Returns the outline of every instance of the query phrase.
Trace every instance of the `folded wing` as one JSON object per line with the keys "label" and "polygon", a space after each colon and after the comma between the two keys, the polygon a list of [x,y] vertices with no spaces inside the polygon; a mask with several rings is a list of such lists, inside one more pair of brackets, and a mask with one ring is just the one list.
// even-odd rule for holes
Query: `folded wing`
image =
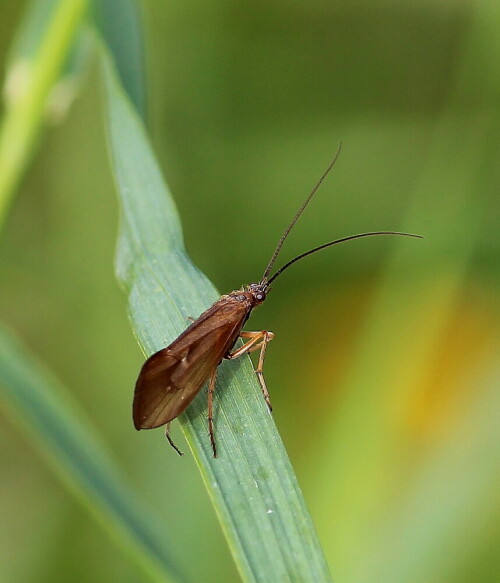
{"label": "folded wing", "polygon": [[170,345],[154,354],[144,363],[136,383],[133,406],[133,420],[136,429],[149,429],[161,426],[177,417],[190,403],[234,344],[244,323],[249,310],[244,304],[231,302],[229,305],[221,299],[199,317],[195,322]]}

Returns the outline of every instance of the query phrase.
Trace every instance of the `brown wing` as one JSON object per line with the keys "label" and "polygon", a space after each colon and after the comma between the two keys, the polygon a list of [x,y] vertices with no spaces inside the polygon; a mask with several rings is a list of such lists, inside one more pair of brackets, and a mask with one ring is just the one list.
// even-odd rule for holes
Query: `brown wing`
{"label": "brown wing", "polygon": [[235,342],[250,310],[248,306],[241,302],[229,302],[223,297],[205,312],[169,346],[152,355],[143,365],[136,384],[133,405],[133,420],[136,429],[149,429],[161,426],[175,418],[187,407]]}

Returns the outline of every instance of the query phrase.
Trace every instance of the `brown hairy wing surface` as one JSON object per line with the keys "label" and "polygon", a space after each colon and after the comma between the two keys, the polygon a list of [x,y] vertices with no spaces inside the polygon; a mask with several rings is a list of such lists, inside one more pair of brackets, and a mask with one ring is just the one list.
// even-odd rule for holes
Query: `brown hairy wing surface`
{"label": "brown hairy wing surface", "polygon": [[133,407],[133,420],[136,429],[149,429],[161,426],[175,418],[187,407],[231,348],[238,336],[249,310],[244,304],[231,302],[229,305],[221,299],[205,312],[169,346],[152,355],[143,366],[136,384]]}

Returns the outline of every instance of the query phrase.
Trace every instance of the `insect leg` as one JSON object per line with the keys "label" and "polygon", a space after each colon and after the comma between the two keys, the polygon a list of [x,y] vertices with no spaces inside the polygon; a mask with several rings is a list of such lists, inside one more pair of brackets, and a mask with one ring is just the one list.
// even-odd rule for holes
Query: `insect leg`
{"label": "insect leg", "polygon": [[240,338],[249,338],[248,342],[233,352],[225,356],[226,359],[235,359],[247,353],[251,353],[261,348],[262,344],[270,342],[274,338],[274,334],[272,332],[264,331],[249,331],[245,332],[240,332]]}
{"label": "insect leg", "polygon": [[210,440],[213,452],[214,458],[217,457],[217,451],[216,447],[214,434],[213,415],[213,396],[215,385],[216,378],[217,374],[217,368],[215,368],[211,374],[209,382],[208,393],[208,421]]}
{"label": "insect leg", "polygon": [[181,456],[185,455],[180,450],[175,444],[172,439],[170,435],[170,427],[171,423],[169,421],[166,425],[165,436],[170,446]]}
{"label": "insect leg", "polygon": [[267,331],[252,332],[248,331],[249,332],[241,332],[240,335],[243,338],[249,338],[249,340],[240,348],[226,356],[227,359],[234,359],[246,353],[251,353],[260,349],[260,353],[257,367],[255,370],[265,400],[271,412],[272,408],[269,395],[263,374],[263,364],[267,345],[274,337],[274,333]]}
{"label": "insect leg", "polygon": [[[260,346],[260,351],[258,363],[257,368],[254,370],[260,383],[264,398],[267,404],[270,411],[272,411],[272,407],[268,390],[266,385],[265,380],[263,373],[263,366],[266,349],[269,342],[273,337],[272,333],[266,332],[266,334]],[[272,334],[269,338],[268,334]]]}

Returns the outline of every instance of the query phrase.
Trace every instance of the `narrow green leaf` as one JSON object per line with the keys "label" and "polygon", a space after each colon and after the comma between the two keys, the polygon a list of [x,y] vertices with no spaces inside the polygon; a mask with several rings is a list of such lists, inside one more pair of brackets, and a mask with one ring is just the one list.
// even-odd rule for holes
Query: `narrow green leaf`
{"label": "narrow green leaf", "polygon": [[144,58],[144,42],[142,37],[141,16],[137,2],[133,0],[102,0],[93,4],[96,22],[105,43],[112,56],[122,84],[134,106],[146,124],[147,104]]}
{"label": "narrow green leaf", "polygon": [[51,20],[59,0],[33,0],[27,3],[23,16],[16,31],[14,39],[10,48],[7,66],[10,68],[17,62],[21,60],[30,60],[34,58],[39,50],[45,31]]}
{"label": "narrow green leaf", "polygon": [[[327,582],[330,577],[316,534],[291,465],[272,418],[264,402],[249,358],[224,363],[220,366],[215,399],[215,422],[219,456],[213,459],[207,431],[205,388],[179,420],[196,459],[242,578],[246,581],[273,582]],[[169,344],[189,323],[189,317],[195,317],[220,296],[207,278],[194,267],[185,253],[177,212],[159,170],[140,120],[118,83],[109,61],[104,56],[103,67],[106,89],[109,136],[114,171],[122,207],[121,233],[118,244],[117,275],[128,292],[130,314],[135,333],[147,355]],[[210,230],[221,226],[207,225],[207,237]],[[158,439],[164,439],[160,429]]]}
{"label": "narrow green leaf", "polygon": [[[45,117],[48,98],[71,52],[85,15],[88,0],[64,0],[53,4],[44,2],[40,3],[40,11],[30,18],[21,30],[16,50],[16,55],[24,55],[20,60],[12,63],[7,75],[7,89],[5,93],[9,96],[0,130],[0,226],[5,219],[13,194],[35,147],[39,133]],[[32,53],[35,43],[38,49]]]}
{"label": "narrow green leaf", "polygon": [[89,508],[102,525],[121,546],[125,548],[127,555],[154,581],[182,581],[167,549],[167,534],[157,523],[153,516],[143,508],[132,491],[126,487],[124,478],[98,439],[96,430],[86,421],[83,413],[67,392],[41,363],[23,347],[17,339],[4,328],[0,326],[0,392],[3,404],[9,405],[13,416],[27,433],[31,433],[32,439],[44,456],[48,458],[52,467],[65,483]]}
{"label": "narrow green leaf", "polygon": [[[51,25],[61,0],[32,0],[28,4],[24,14],[17,28],[15,36],[10,48],[6,66],[7,73],[5,83],[4,96],[8,102],[16,99],[25,82],[24,76],[28,74],[31,62],[35,61],[44,44],[47,31]],[[57,84],[75,85],[84,72],[88,51],[88,43],[81,27],[75,30],[75,38],[65,58],[64,65],[59,74]],[[57,89],[49,94],[50,103],[60,99],[61,90]]]}

